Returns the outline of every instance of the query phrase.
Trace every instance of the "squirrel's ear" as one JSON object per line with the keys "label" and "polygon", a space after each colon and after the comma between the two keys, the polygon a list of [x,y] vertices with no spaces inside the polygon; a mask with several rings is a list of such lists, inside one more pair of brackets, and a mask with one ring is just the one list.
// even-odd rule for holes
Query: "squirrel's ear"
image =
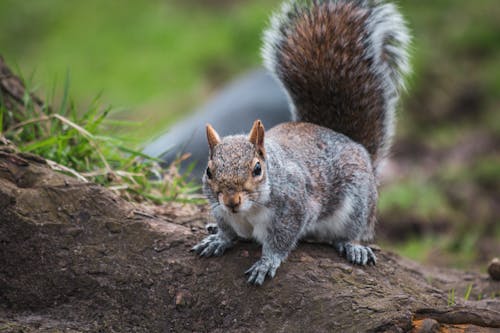
{"label": "squirrel's ear", "polygon": [[206,130],[208,145],[209,145],[210,153],[212,153],[213,149],[216,145],[220,143],[220,141],[221,141],[219,136],[212,126],[209,124],[206,125]]}
{"label": "squirrel's ear", "polygon": [[259,151],[262,156],[264,156],[265,152],[264,147],[264,136],[265,130],[263,125],[261,121],[257,119],[254,123],[249,135],[249,141],[254,144]]}

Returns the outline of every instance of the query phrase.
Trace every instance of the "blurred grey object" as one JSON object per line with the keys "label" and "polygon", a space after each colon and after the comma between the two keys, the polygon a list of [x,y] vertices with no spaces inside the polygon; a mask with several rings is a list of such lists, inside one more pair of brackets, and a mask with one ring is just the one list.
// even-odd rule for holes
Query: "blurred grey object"
{"label": "blurred grey object", "polygon": [[205,124],[210,123],[221,136],[245,133],[249,132],[255,119],[262,119],[264,126],[268,129],[279,123],[289,121],[291,117],[286,96],[276,81],[265,70],[261,69],[250,72],[222,89],[214,98],[188,118],[176,124],[159,137],[147,145],[144,150],[145,154],[162,159],[166,167],[178,157],[185,153],[190,153],[191,157],[181,163],[181,171],[185,171],[192,162],[197,162],[192,173],[192,178],[201,181],[201,176],[205,169],[208,156],[208,146],[206,141]]}

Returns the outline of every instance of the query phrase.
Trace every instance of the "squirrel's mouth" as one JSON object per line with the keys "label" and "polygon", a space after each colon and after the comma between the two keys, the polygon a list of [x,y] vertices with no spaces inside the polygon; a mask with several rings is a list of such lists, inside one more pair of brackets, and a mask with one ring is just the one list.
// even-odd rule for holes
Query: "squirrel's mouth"
{"label": "squirrel's mouth", "polygon": [[235,207],[227,206],[226,204],[226,209],[230,212],[234,214],[236,214],[240,211],[239,207]]}
{"label": "squirrel's mouth", "polygon": [[240,192],[237,192],[233,193],[220,193],[219,196],[219,202],[223,204],[224,205],[226,210],[231,213],[236,214],[242,209],[243,202],[244,202],[242,193]]}

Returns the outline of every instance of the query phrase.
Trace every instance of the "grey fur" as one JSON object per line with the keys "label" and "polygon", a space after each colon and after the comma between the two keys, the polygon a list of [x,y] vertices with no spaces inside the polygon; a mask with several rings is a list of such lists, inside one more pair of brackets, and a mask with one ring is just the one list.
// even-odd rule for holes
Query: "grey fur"
{"label": "grey fur", "polygon": [[[279,125],[266,132],[263,146],[259,146],[265,131],[258,131],[260,122],[256,122],[249,136],[241,135],[229,136],[212,143],[208,171],[203,178],[203,190],[208,199],[217,222],[217,233],[206,238],[192,249],[203,256],[220,255],[235,242],[237,237],[253,238],[262,244],[262,257],[247,271],[249,283],[261,285],[267,277],[274,277],[276,270],[302,238],[312,238],[329,243],[351,263],[363,265],[376,263],[376,257],[370,248],[359,243],[371,240],[374,234],[378,196],[376,167],[389,148],[395,102],[407,63],[405,37],[407,33],[401,17],[393,7],[380,1],[344,0],[331,0],[305,1],[298,0],[284,3],[281,12],[273,17],[271,29],[266,32],[264,51],[266,63],[286,88],[298,119],[305,119],[310,122],[292,122]],[[330,43],[345,43],[345,51],[333,51],[332,55],[348,55],[347,63],[330,65],[324,62],[337,60],[321,54],[311,59],[304,59],[299,56],[314,54],[317,41],[323,37],[325,27],[334,31],[341,31],[340,36],[334,35]],[[294,52],[283,43],[299,45],[300,51]],[[301,63],[312,64],[314,70],[310,72],[301,67]],[[255,163],[260,163],[261,172],[254,174]],[[360,76],[365,85],[355,85]],[[326,36],[331,39],[333,32],[327,31]],[[324,99],[334,97],[336,103]],[[329,15],[337,15],[335,20],[330,19]],[[338,81],[337,74],[346,82]],[[353,135],[356,140],[341,133]],[[351,26],[355,31],[344,30]],[[348,38],[345,42],[336,39]],[[371,117],[377,121],[369,123]],[[362,105],[372,109],[364,110]]]}
{"label": "grey fur", "polygon": [[[228,212],[217,198],[217,191],[211,189],[215,182],[221,191],[240,191],[240,187],[248,178],[248,164],[255,156],[256,152],[246,136],[228,136],[214,148],[212,162],[212,180],[210,184],[206,174],[203,179],[203,190],[209,200],[218,225],[218,233],[207,237],[192,249],[203,256],[219,255],[233,244],[237,236],[244,238],[253,238],[263,244],[262,258],[247,271],[250,283],[260,285],[266,276],[273,277],[280,264],[293,249],[301,238],[312,238],[331,243],[341,242],[345,248],[353,249],[357,252],[339,251],[355,264],[375,263],[374,256],[368,258],[368,249],[348,243],[369,240],[373,235],[375,205],[377,200],[376,181],[369,155],[363,147],[341,134],[313,124],[296,122],[279,125],[267,132],[265,147],[267,156],[264,168],[267,172],[263,181],[254,192],[247,194],[250,205],[246,210],[235,213]],[[249,234],[234,232],[241,227],[242,222],[248,224],[251,230]],[[260,223],[264,224],[264,230],[258,231]],[[265,211],[263,222],[259,216]]]}

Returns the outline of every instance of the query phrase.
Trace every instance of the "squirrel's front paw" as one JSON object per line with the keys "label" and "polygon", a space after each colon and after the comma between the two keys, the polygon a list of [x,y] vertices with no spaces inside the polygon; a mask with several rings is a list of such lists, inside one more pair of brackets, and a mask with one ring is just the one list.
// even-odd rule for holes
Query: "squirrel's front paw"
{"label": "squirrel's front paw", "polygon": [[248,279],[248,283],[258,285],[262,285],[267,275],[271,278],[275,276],[277,268],[281,265],[281,260],[277,258],[273,257],[265,257],[267,258],[262,258],[258,261],[249,269],[244,273],[250,275]]}
{"label": "squirrel's front paw", "polygon": [[231,242],[225,239],[217,234],[212,234],[203,239],[201,242],[194,246],[191,250],[195,252],[201,256],[207,257],[214,256],[221,256],[227,248],[231,247]]}

